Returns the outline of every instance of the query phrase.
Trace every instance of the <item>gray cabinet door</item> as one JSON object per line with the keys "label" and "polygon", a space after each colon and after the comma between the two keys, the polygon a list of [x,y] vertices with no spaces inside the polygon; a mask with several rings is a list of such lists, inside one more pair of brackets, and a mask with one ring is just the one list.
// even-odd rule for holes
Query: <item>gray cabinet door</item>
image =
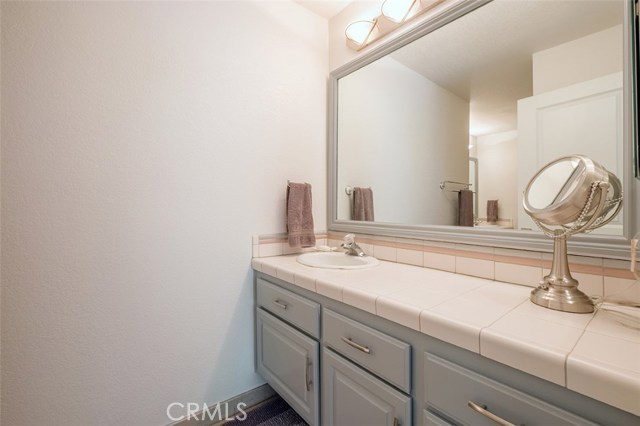
{"label": "gray cabinet door", "polygon": [[310,425],[319,425],[319,367],[319,343],[308,337],[262,309],[257,309],[257,371],[296,411]]}
{"label": "gray cabinet door", "polygon": [[411,414],[411,398],[400,392],[325,347],[323,353],[323,425],[328,426],[408,426],[412,425]]}

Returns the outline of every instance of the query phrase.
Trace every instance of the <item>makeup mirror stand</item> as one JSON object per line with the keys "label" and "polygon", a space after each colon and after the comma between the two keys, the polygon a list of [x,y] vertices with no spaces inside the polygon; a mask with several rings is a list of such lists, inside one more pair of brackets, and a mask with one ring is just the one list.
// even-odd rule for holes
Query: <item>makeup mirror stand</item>
{"label": "makeup mirror stand", "polygon": [[[537,305],[556,310],[574,313],[590,313],[594,311],[594,304],[591,298],[578,289],[578,281],[572,277],[569,268],[567,249],[567,237],[582,232],[588,232],[607,224],[618,214],[622,205],[622,192],[619,179],[599,164],[584,156],[576,155],[557,159],[547,164],[534,176],[526,187],[523,199],[523,207],[542,232],[554,240],[552,266],[549,275],[545,276],[539,286],[531,292],[530,300]],[[545,199],[543,193],[550,190],[553,197]],[[552,229],[547,226],[555,226],[559,228]]]}
{"label": "makeup mirror stand", "polygon": [[590,313],[594,311],[594,305],[591,299],[584,293],[578,289],[578,281],[572,277],[569,268],[567,250],[567,235],[565,235],[563,230],[554,230],[554,242],[552,264],[550,273],[544,277],[539,287],[533,290],[530,298],[533,303],[552,309],[576,313]]}

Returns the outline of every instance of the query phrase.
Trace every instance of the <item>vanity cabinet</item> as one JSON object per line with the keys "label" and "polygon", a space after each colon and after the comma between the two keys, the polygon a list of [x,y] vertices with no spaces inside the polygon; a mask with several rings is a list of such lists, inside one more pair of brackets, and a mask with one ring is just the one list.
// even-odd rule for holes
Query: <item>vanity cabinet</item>
{"label": "vanity cabinet", "polygon": [[[267,380],[274,390],[284,398],[310,426],[319,425],[319,343],[316,339],[319,334],[319,304],[307,300],[263,280],[259,280],[257,284],[256,331],[256,365],[258,373]],[[310,336],[302,332],[318,333]],[[284,319],[288,319],[290,323],[285,322]],[[280,318],[273,314],[278,313]]]}
{"label": "vanity cabinet", "polygon": [[[640,424],[639,417],[448,343],[262,273],[256,272],[256,361],[258,373],[311,425],[334,426],[492,426],[496,424],[536,426],[598,425],[623,426]],[[492,420],[491,415],[499,417],[503,423]]]}

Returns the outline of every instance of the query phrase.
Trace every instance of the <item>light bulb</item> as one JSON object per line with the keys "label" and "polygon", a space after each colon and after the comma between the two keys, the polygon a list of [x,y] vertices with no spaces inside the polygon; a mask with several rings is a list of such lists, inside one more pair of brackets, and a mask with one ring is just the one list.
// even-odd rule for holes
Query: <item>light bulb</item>
{"label": "light bulb", "polygon": [[381,11],[383,16],[392,21],[396,23],[400,23],[404,21],[408,16],[410,12],[417,0],[386,0],[382,5]]}
{"label": "light bulb", "polygon": [[363,45],[367,40],[373,29],[375,25],[375,21],[370,21],[362,20],[360,21],[356,21],[348,25],[345,30],[345,34],[347,39],[359,45]]}

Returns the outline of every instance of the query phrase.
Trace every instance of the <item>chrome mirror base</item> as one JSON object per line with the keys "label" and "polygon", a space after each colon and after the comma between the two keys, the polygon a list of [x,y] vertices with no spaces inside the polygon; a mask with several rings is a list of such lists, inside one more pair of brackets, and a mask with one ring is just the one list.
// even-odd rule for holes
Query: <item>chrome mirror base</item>
{"label": "chrome mirror base", "polygon": [[571,276],[568,263],[566,235],[562,235],[561,231],[557,230],[554,242],[554,249],[551,270],[549,275],[545,276],[539,287],[535,289],[531,292],[530,300],[536,304],[548,308],[560,311],[574,313],[589,313],[594,312],[594,305],[590,297],[578,289],[578,281]]}
{"label": "chrome mirror base", "polygon": [[545,283],[531,292],[530,300],[534,303],[543,307],[565,312],[574,313],[590,313],[594,312],[594,305],[591,299],[584,293],[574,286],[569,287],[549,285],[545,289]]}

